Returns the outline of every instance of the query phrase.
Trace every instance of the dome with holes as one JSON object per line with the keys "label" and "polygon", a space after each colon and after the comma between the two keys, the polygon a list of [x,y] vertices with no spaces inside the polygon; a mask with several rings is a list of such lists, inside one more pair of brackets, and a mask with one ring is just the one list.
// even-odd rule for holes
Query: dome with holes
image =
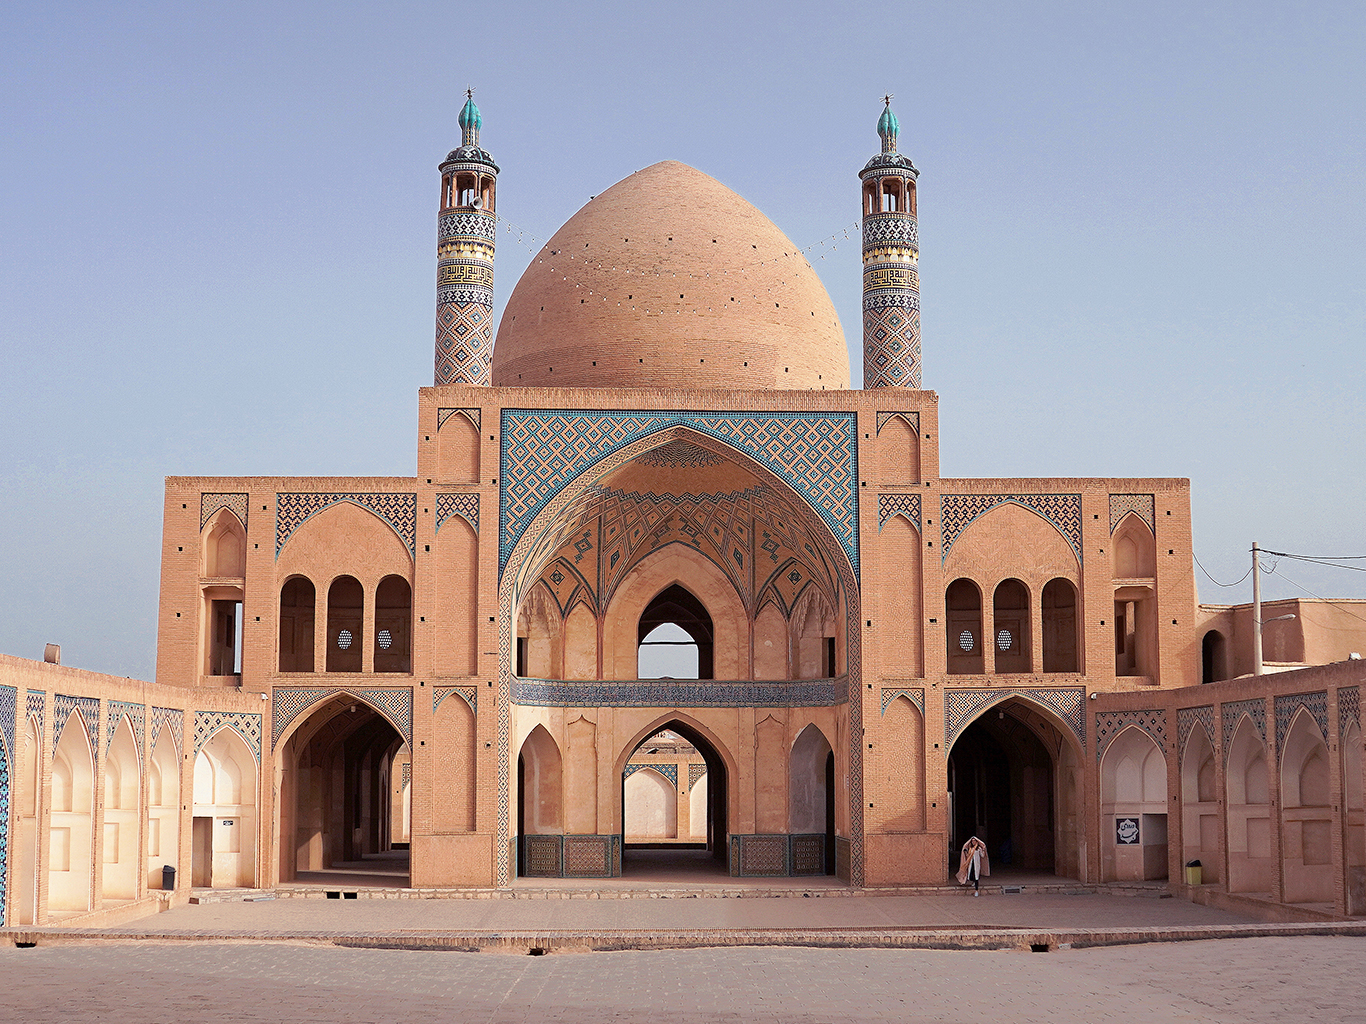
{"label": "dome with holes", "polygon": [[767,216],[715,179],[678,162],[661,162],[629,176],[589,202],[564,225],[537,255],[518,283],[501,319],[493,355],[492,382],[495,386],[845,389],[850,386],[849,358],[842,329],[829,296],[809,262]]}

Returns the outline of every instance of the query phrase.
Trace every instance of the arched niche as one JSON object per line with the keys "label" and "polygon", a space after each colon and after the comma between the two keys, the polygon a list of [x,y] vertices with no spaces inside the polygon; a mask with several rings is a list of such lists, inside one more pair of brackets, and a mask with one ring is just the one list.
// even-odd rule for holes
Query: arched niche
{"label": "arched niche", "polygon": [[545,586],[538,584],[532,588],[522,603],[517,619],[516,644],[514,671],[518,676],[534,678],[559,678],[561,673],[563,644],[562,639],[562,619],[557,603]]}
{"label": "arched niche", "polygon": [[407,579],[397,575],[390,575],[383,578],[376,589],[374,670],[378,673],[410,673],[412,669],[411,649],[412,631],[412,588]]}
{"label": "arched niche", "polygon": [[38,853],[39,821],[42,787],[40,723],[36,716],[30,714],[25,720],[25,727],[20,751],[17,777],[12,777],[15,798],[14,883],[17,924],[28,925],[37,923],[39,857]]}
{"label": "arched niche", "polygon": [[757,614],[754,621],[754,677],[759,680],[784,680],[790,678],[789,661],[789,632],[787,620],[776,601],[769,601]]}
{"label": "arched niche", "polygon": [[128,716],[124,714],[118,724],[106,755],[104,771],[103,870],[103,894],[106,900],[131,900],[137,897],[140,871],[139,834],[141,823],[141,761]]}
{"label": "arched niche", "polygon": [[788,832],[794,835],[819,835],[824,856],[819,870],[808,868],[810,873],[833,874],[835,825],[834,760],[831,745],[819,727],[811,722],[801,730],[793,744],[789,757],[788,797],[789,801]]}
{"label": "arched niche", "polygon": [[1041,597],[1042,641],[1043,671],[1047,673],[1074,673],[1083,671],[1079,655],[1082,645],[1079,633],[1080,623],[1077,588],[1072,581],[1064,578],[1054,578],[1045,584]]}
{"label": "arched niche", "polygon": [[[1366,803],[1363,799],[1362,750],[1362,732],[1358,722],[1352,721],[1341,733],[1339,744],[1342,757],[1343,801],[1345,808],[1345,861],[1351,878],[1366,880]],[[1357,907],[1349,907],[1349,913],[1357,913]]]}
{"label": "arched niche", "polygon": [[1207,630],[1202,639],[1202,683],[1210,683],[1228,678],[1227,657],[1227,644],[1224,635],[1216,629]]}
{"label": "arched niche", "polygon": [[623,787],[624,839],[628,844],[678,838],[678,804],[676,784],[653,767],[641,767],[627,775]]}
{"label": "arched niche", "polygon": [[1243,715],[1237,727],[1227,753],[1225,770],[1229,887],[1230,892],[1271,892],[1276,866],[1271,855],[1271,815],[1266,746],[1249,716]]}
{"label": "arched niche", "polygon": [[50,788],[51,818],[48,858],[48,909],[50,914],[79,913],[92,909],[92,812],[94,800],[94,760],[82,711],[76,710],[67,719],[53,757]]}
{"label": "arched niche", "polygon": [[326,671],[356,673],[362,672],[364,636],[364,591],[362,585],[354,576],[342,575],[333,580],[329,586],[327,600]]}
{"label": "arched niche", "polygon": [[[517,764],[517,814],[519,845],[518,874],[543,877],[558,877],[563,871],[558,837],[563,833],[564,804],[562,759],[559,747],[544,726],[538,724],[530,732],[521,747]],[[553,843],[535,839],[541,836],[556,836]]]}
{"label": "arched niche", "polygon": [[218,510],[206,526],[201,545],[202,552],[201,575],[208,578],[224,578],[241,579],[245,578],[246,540],[245,531],[237,517],[227,508]]}
{"label": "arched niche", "polygon": [[588,680],[598,678],[598,626],[596,616],[587,603],[580,601],[574,605],[564,619],[563,632],[564,641],[563,676],[568,679]]}
{"label": "arched niche", "polygon": [[433,808],[434,828],[437,833],[473,831],[475,827],[476,789],[476,736],[474,712],[465,699],[457,693],[449,693],[441,701],[434,715],[432,744],[435,764],[441,765],[441,781],[433,790]]}
{"label": "arched niche", "polygon": [[883,617],[878,631],[883,640],[876,646],[883,676],[897,678],[924,676],[924,630],[922,556],[923,540],[917,528],[903,515],[894,515],[885,522],[878,536],[880,555],[877,565],[884,594],[895,595],[896,614]]}
{"label": "arched niche", "polygon": [[192,854],[192,886],[217,888],[250,887],[255,884],[255,857],[257,770],[255,758],[243,739],[233,728],[223,727],[210,738],[195,757],[193,779]]}
{"label": "arched niche", "polygon": [[[646,556],[627,574],[610,601],[603,623],[603,675],[610,679],[635,679],[642,616],[651,602],[674,585],[693,597],[706,613],[712,627],[712,673],[708,678],[741,679],[749,677],[749,624],[745,607],[730,580],[715,564],[695,550],[673,543]],[[699,643],[699,673],[702,669],[702,654]]]}
{"label": "arched niche", "polygon": [[835,610],[823,592],[815,586],[809,586],[798,600],[791,619],[794,678],[803,679],[833,678],[838,672],[839,653],[837,639],[837,624]]}
{"label": "arched niche", "polygon": [[[179,867],[178,855],[181,813],[180,788],[180,759],[178,750],[169,735],[169,729],[163,729],[153,748],[148,765],[146,884],[149,889],[162,888],[164,866]],[[188,880],[177,880],[186,885]]]}
{"label": "arched niche", "polygon": [[480,438],[472,420],[460,410],[447,415],[439,429],[437,439],[437,478],[440,483],[478,484],[480,460]]}
{"label": "arched niche", "polygon": [[315,642],[316,591],[313,582],[306,577],[295,575],[285,580],[280,591],[278,651],[278,667],[280,672],[295,672],[310,673],[314,671],[315,657]]}
{"label": "arched niche", "polygon": [[981,591],[972,579],[960,578],[952,581],[946,590],[947,650],[947,665],[949,674],[982,674],[984,670],[984,647]]}
{"label": "arched niche", "polygon": [[921,482],[920,445],[918,433],[903,416],[897,415],[886,421],[877,434],[877,444],[879,476],[880,482],[888,484],[912,484]]}
{"label": "arched niche", "polygon": [[1167,767],[1164,754],[1152,737],[1136,726],[1127,726],[1106,747],[1101,763],[1102,865],[1104,880],[1142,880],[1163,879],[1168,876]]}
{"label": "arched niche", "polygon": [[452,516],[443,522],[434,543],[432,572],[442,581],[435,594],[436,619],[427,626],[433,631],[436,672],[448,676],[469,676],[477,672],[478,646],[478,538],[471,524],[463,516]]}
{"label": "arched niche", "polygon": [[1329,753],[1326,743],[1311,715],[1301,707],[1293,719],[1281,750],[1281,843],[1284,902],[1330,902],[1333,898],[1333,799],[1331,787]]}
{"label": "arched niche", "polygon": [[1112,538],[1114,574],[1115,579],[1151,579],[1155,577],[1156,550],[1154,535],[1137,515],[1129,514],[1123,518]]}
{"label": "arched niche", "polygon": [[924,717],[916,706],[904,695],[894,699],[882,715],[880,725],[881,740],[872,756],[879,798],[869,817],[869,827],[882,831],[899,833],[924,831],[926,822]]}
{"label": "arched niche", "polygon": [[993,623],[990,647],[993,653],[996,674],[1026,673],[1031,670],[1030,594],[1027,586],[1019,579],[1006,579],[997,584],[993,594]]}
{"label": "arched niche", "polygon": [[1191,730],[1181,761],[1181,791],[1183,848],[1182,864],[1199,859],[1202,869],[1202,883],[1219,882],[1222,878],[1219,838],[1221,823],[1215,753],[1207,734],[1201,726]]}

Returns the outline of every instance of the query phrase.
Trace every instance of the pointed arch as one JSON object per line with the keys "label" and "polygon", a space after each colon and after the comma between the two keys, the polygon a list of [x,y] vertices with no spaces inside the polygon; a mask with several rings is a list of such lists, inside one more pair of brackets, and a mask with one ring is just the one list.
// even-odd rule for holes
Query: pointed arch
{"label": "pointed arch", "polygon": [[1181,858],[1183,865],[1197,859],[1201,862],[1203,882],[1218,882],[1223,879],[1219,843],[1221,824],[1217,772],[1218,766],[1211,738],[1203,724],[1198,723],[1191,729],[1182,753],[1180,765],[1183,849]]}
{"label": "pointed arch", "polygon": [[226,723],[214,732],[200,747],[195,756],[193,778],[193,844],[192,884],[216,888],[251,887],[256,881],[255,846],[258,782],[258,765],[253,750],[235,727]]}
{"label": "pointed arch", "polygon": [[137,896],[140,872],[139,838],[141,819],[141,756],[134,735],[130,716],[126,713],[120,717],[106,755],[104,769],[103,872],[103,894],[106,899],[131,900]]}
{"label": "pointed arch", "polygon": [[1234,728],[1233,738],[1227,749],[1225,775],[1229,877],[1228,884],[1230,892],[1271,892],[1276,867],[1271,855],[1271,815],[1266,746],[1250,715],[1244,712]]}
{"label": "pointed arch", "polygon": [[181,759],[173,730],[163,730],[157,735],[148,762],[146,885],[149,889],[162,887],[164,866],[179,867],[179,844],[181,813]]}
{"label": "pointed arch", "polygon": [[678,838],[678,799],[676,783],[652,765],[633,766],[634,770],[627,775],[623,784],[623,833],[626,843]]}
{"label": "pointed arch", "polygon": [[1293,717],[1280,751],[1281,817],[1281,844],[1284,901],[1288,903],[1324,902],[1333,900],[1333,798],[1329,754],[1327,743],[1312,715],[1302,705]]}
{"label": "pointed arch", "polygon": [[1100,776],[1102,825],[1102,880],[1145,880],[1162,879],[1168,877],[1167,767],[1164,752],[1149,734],[1137,725],[1129,724],[1111,739],[1102,756]]}
{"label": "pointed arch", "polygon": [[242,523],[231,508],[224,507],[211,515],[201,532],[201,576],[208,578],[245,578],[246,534]]}
{"label": "pointed arch", "polygon": [[50,799],[51,803],[48,860],[48,910],[54,913],[86,912],[92,908],[94,773],[95,757],[87,729],[68,727],[84,712],[78,707],[71,714],[56,743],[51,769]]}
{"label": "pointed arch", "polygon": [[1154,535],[1142,518],[1131,511],[1124,515],[1112,535],[1114,575],[1115,579],[1150,579],[1156,575],[1156,544]]}

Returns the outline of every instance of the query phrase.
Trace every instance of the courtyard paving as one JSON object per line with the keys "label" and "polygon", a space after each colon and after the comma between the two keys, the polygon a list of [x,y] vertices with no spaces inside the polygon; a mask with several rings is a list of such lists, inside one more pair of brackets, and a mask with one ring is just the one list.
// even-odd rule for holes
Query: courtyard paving
{"label": "courtyard paving", "polygon": [[1366,1022],[1366,937],[1309,936],[1123,946],[1045,953],[878,949],[749,948],[526,955],[355,949],[275,943],[150,943],[0,947],[0,1020],[34,1023],[106,1021],[189,1024],[200,1022],[447,1022],[492,1024],[649,1021],[653,1024],[743,1021],[747,1024],[885,1021],[1022,1022],[1267,1022]]}

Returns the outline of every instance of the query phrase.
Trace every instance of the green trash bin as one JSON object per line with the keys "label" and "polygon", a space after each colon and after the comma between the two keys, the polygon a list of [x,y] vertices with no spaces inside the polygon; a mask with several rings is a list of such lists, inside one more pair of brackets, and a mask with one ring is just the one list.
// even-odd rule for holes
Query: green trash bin
{"label": "green trash bin", "polygon": [[1186,884],[1194,886],[1198,886],[1202,884],[1202,866],[1200,860],[1194,860],[1186,864],[1185,869],[1185,876]]}

